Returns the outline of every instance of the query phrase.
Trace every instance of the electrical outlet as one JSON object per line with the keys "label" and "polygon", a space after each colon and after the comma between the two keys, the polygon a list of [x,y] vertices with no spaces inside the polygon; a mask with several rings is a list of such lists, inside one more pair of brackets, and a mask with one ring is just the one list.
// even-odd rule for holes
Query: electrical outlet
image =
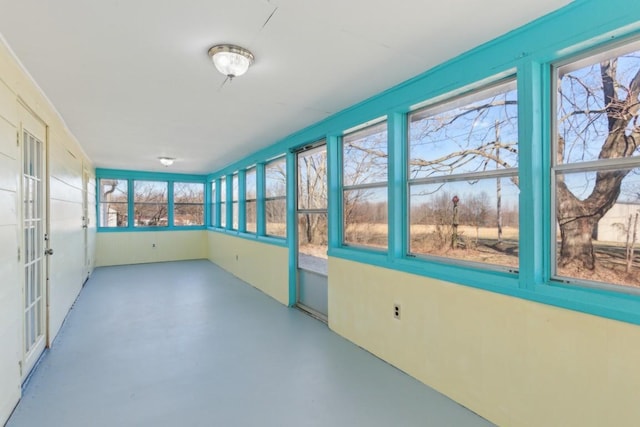
{"label": "electrical outlet", "polygon": [[394,304],[394,318],[400,320],[401,316],[401,308],[400,304]]}

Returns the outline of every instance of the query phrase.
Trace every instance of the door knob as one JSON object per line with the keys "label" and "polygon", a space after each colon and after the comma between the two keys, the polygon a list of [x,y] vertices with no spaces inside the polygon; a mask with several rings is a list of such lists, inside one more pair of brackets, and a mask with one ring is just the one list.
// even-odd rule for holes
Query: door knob
{"label": "door knob", "polygon": [[50,248],[45,250],[45,255],[52,255],[54,254],[54,250]]}

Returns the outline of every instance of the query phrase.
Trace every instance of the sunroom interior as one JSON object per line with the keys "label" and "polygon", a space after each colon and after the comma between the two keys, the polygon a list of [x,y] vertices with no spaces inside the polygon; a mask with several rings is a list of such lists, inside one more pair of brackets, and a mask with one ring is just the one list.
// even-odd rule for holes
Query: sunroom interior
{"label": "sunroom interior", "polygon": [[[411,0],[378,5],[332,1],[317,5],[267,0],[195,2],[193,9],[144,1],[126,6],[113,1],[94,6],[75,0],[57,6],[30,0],[3,4],[0,25],[0,343],[0,422],[7,423],[46,354],[56,351],[60,332],[75,302],[99,271],[119,266],[205,260],[261,292],[282,309],[301,311],[320,325],[496,425],[633,426],[640,420],[640,109],[640,3],[596,0],[525,2],[517,7],[508,2],[432,4]],[[207,49],[230,40],[252,51],[256,58],[244,75],[223,75],[212,65]]]}

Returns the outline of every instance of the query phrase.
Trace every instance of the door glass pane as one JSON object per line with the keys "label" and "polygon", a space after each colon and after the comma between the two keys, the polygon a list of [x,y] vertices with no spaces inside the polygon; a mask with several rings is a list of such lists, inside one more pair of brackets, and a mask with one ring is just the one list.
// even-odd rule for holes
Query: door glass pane
{"label": "door glass pane", "polygon": [[298,209],[327,209],[327,176],[326,147],[323,146],[298,154]]}

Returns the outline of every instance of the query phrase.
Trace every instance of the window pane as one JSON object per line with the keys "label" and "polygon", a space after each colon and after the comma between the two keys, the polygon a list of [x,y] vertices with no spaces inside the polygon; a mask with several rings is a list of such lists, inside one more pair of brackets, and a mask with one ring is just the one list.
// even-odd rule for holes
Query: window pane
{"label": "window pane", "polygon": [[265,195],[267,198],[271,197],[286,196],[286,159],[282,158],[282,159],[277,160],[270,163],[265,166]]}
{"label": "window pane", "polygon": [[106,179],[100,179],[100,192],[99,196],[100,200],[100,222],[99,227],[127,227],[128,223],[128,180]]}
{"label": "window pane", "polygon": [[224,177],[220,178],[220,189],[219,187],[220,194],[220,198],[221,202],[225,202],[227,201],[226,198],[226,179],[227,178]]}
{"label": "window pane", "polygon": [[232,201],[238,201],[239,199],[239,187],[238,176],[239,175],[235,174],[232,177]]}
{"label": "window pane", "polygon": [[387,182],[387,125],[386,121],[370,127],[354,132],[343,137],[343,185],[348,186],[369,183]]}
{"label": "window pane", "polygon": [[239,205],[237,201],[233,202],[232,203],[232,218],[231,227],[234,231],[238,229],[239,209]]}
{"label": "window pane", "polygon": [[204,184],[200,183],[194,183],[174,182],[173,186],[174,204],[174,226],[195,226],[204,224]]}
{"label": "window pane", "polygon": [[225,228],[227,223],[226,218],[226,203],[227,199],[226,196],[227,192],[226,185],[226,177],[220,177],[220,185],[219,189],[220,195],[220,227]]}
{"label": "window pane", "polygon": [[327,171],[326,148],[324,145],[315,149],[302,153],[298,155],[298,209],[327,209]]}
{"label": "window pane", "polygon": [[[410,218],[409,231],[410,236],[409,243],[411,253],[437,256],[517,268],[519,263],[519,213],[518,206],[519,190],[511,178],[492,178],[479,180],[415,185],[411,185],[409,193]],[[455,205],[453,197],[458,198]]]}
{"label": "window pane", "polygon": [[409,115],[409,179],[413,179],[465,173],[482,172],[492,170],[518,167],[518,125],[516,80],[508,83],[486,89],[444,104],[419,110]]}
{"label": "window pane", "polygon": [[256,177],[256,171],[255,167],[247,170],[245,180],[246,180],[245,189],[246,194],[245,195],[247,201],[251,200],[255,200],[257,195],[256,190],[257,186]]}
{"label": "window pane", "polygon": [[286,237],[286,200],[282,198],[278,199],[265,201],[266,232],[267,235],[283,237]]}
{"label": "window pane", "polygon": [[[557,227],[556,274],[563,277],[640,287],[640,219],[640,167],[629,170],[608,170],[558,174],[556,180]],[[607,188],[617,181],[621,184],[614,184],[620,191],[613,194],[602,194],[602,188]],[[613,204],[602,207],[602,199],[612,198]]]}
{"label": "window pane", "polygon": [[624,51],[610,52],[559,68],[557,104],[557,163],[571,163],[609,158],[627,157],[639,155],[638,138],[630,138],[632,132],[637,131],[638,108],[640,75],[640,52],[629,48]]}
{"label": "window pane", "polygon": [[199,226],[203,225],[204,211],[204,204],[180,204],[174,206],[174,226]]}
{"label": "window pane", "polygon": [[136,180],[134,183],[134,203],[135,219],[134,226],[148,227],[167,226],[168,222],[167,214],[168,210],[168,183],[157,181],[140,181]]}
{"label": "window pane", "polygon": [[211,197],[210,218],[210,225],[215,227],[216,223],[216,185],[215,181],[211,183]]}
{"label": "window pane", "polygon": [[257,220],[256,205],[256,200],[252,201],[246,201],[246,231],[250,233],[256,233],[257,231],[256,218]]}
{"label": "window pane", "polygon": [[386,249],[388,238],[388,222],[387,187],[381,187],[375,188],[351,190],[344,191],[343,197],[344,209],[344,242],[350,244],[371,246],[375,248]]}
{"label": "window pane", "polygon": [[204,184],[200,183],[194,183],[174,182],[174,188],[173,192],[174,196],[174,203],[204,203]]}

